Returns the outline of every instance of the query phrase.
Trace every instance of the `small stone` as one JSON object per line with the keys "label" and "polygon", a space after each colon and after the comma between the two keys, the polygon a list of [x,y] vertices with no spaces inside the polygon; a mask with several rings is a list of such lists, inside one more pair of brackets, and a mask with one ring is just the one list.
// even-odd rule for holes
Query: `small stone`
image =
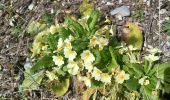
{"label": "small stone", "polygon": [[34,4],[33,3],[29,5],[28,8],[30,10],[32,10],[34,8]]}
{"label": "small stone", "polygon": [[167,12],[166,9],[161,9],[159,13],[161,14],[165,14]]}
{"label": "small stone", "polygon": [[116,15],[120,21],[122,18],[123,17],[131,15],[130,14],[129,7],[127,6],[122,6],[117,8],[116,8],[111,11],[110,14],[113,15],[111,16]]}
{"label": "small stone", "polygon": [[107,6],[111,6],[115,4],[114,3],[108,2],[106,4]]}

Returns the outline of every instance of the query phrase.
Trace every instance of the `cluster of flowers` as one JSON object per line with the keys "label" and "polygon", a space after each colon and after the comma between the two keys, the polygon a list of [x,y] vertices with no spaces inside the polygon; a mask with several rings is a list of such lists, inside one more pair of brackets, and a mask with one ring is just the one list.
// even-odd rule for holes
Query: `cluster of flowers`
{"label": "cluster of flowers", "polygon": [[[64,40],[61,38],[59,38],[57,45],[57,50],[56,50],[53,52],[57,54],[53,56],[52,57],[54,62],[57,67],[57,70],[56,70],[56,67],[52,72],[46,71],[46,75],[48,76],[50,80],[58,79],[56,75],[55,76],[56,71],[63,66],[65,64],[66,64],[67,70],[69,74],[74,75],[81,74],[79,73],[81,70],[79,64],[83,65],[83,69],[84,68],[89,72],[87,73],[91,73],[91,76],[95,78],[96,80],[101,81],[105,83],[110,83],[111,81],[111,76],[106,73],[102,73],[102,71],[101,71],[94,66],[93,63],[95,61],[95,57],[91,51],[89,50],[85,50],[80,54],[80,58],[82,59],[76,59],[76,58],[78,55],[77,54],[75,50],[74,52],[71,42],[72,41],[74,40],[72,36],[68,36],[70,37]],[[104,46],[108,45],[109,41],[107,38],[102,37],[98,38],[95,36],[93,36],[90,40],[89,47],[92,48],[98,45],[99,46],[99,50],[102,50]],[[80,75],[77,76],[81,76],[78,79],[85,82],[85,84],[89,87],[91,87],[91,84],[90,77],[84,77]],[[63,52],[63,55],[65,56],[62,56],[61,52]],[[67,62],[64,61],[66,61],[65,59],[67,58]]]}
{"label": "cluster of flowers", "polygon": [[[80,54],[80,58],[82,59],[76,59],[77,55],[76,51],[74,51],[72,46],[71,41],[73,41],[73,37],[72,36],[68,36],[70,37],[64,40],[61,38],[59,38],[57,46],[57,50],[53,52],[57,54],[56,55],[52,56],[54,62],[57,67],[54,67],[53,71],[52,72],[46,71],[46,74],[51,81],[56,79],[57,81],[58,77],[54,74],[66,63],[65,60],[65,58],[69,59],[67,61],[67,65],[66,65],[68,73],[72,75],[76,75],[78,76],[78,80],[83,81],[87,87],[91,87],[91,79],[93,78],[98,81],[100,81],[106,84],[112,83],[111,82],[112,77],[114,78],[117,83],[122,84],[124,81],[129,79],[130,77],[130,75],[124,72],[126,71],[122,70],[118,69],[120,68],[115,68],[112,70],[112,74],[110,75],[107,73],[103,73],[99,68],[98,70],[97,66],[94,66],[93,63],[95,61],[95,57],[91,51],[89,50],[85,50]],[[99,46],[99,50],[102,50],[104,46],[107,46],[109,42],[110,41],[106,38],[102,38],[104,37],[97,38],[96,36],[93,36],[90,40],[89,47],[92,48],[98,45]],[[148,77],[146,76],[139,79],[138,83],[142,85],[148,85],[149,83]],[[82,66],[83,64],[83,68],[87,70],[89,74],[86,76],[81,76],[80,71],[84,71],[81,69],[80,62]],[[64,56],[60,55],[60,52],[63,52]],[[134,48],[130,46],[130,49]],[[146,58],[147,60],[147,57]]]}
{"label": "cluster of flowers", "polygon": [[[70,42],[74,41],[74,37],[72,37],[71,35],[66,39],[64,40],[61,38],[58,39],[57,48],[54,52],[55,55],[52,56],[54,62],[57,67],[54,67],[52,72],[46,71],[47,78],[48,77],[51,81],[53,80],[57,80],[58,78],[56,74],[55,74],[59,69],[63,67],[63,65],[66,65],[67,70],[70,75],[76,75],[78,76],[78,80],[83,81],[87,87],[91,87],[91,79],[93,78],[98,81],[100,81],[106,84],[107,84],[111,83],[112,77],[114,78],[117,83],[122,84],[124,81],[129,79],[130,77],[130,75],[124,72],[126,71],[122,70],[118,69],[120,68],[114,68],[111,75],[108,73],[103,73],[98,67],[93,64],[95,60],[95,57],[91,51],[87,49],[88,50],[81,51],[83,52],[79,55],[77,55],[77,53],[72,46],[72,43]],[[101,36],[94,36],[90,39],[88,47],[92,49],[93,48],[97,46],[99,47],[99,50],[102,50],[104,46],[107,46],[110,40]],[[150,54],[146,56],[145,57],[146,60],[151,61],[155,61],[159,59],[159,57],[154,55],[156,52],[160,52],[156,49],[149,49]],[[149,77],[145,76],[141,78],[140,78],[138,82],[139,84],[144,85],[148,85],[149,83]],[[124,50],[119,52],[126,52],[135,50],[137,49],[132,46],[131,45],[126,48],[122,49]],[[88,73],[88,75],[86,76],[81,76],[80,71],[84,71],[82,70],[86,69]],[[129,56],[132,54],[128,54]],[[44,47],[41,48],[44,49]]]}

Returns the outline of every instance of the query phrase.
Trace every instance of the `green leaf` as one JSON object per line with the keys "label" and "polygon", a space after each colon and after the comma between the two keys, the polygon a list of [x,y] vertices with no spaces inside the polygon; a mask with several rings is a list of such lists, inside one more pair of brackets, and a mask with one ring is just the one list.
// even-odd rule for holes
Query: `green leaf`
{"label": "green leaf", "polygon": [[53,65],[52,57],[48,55],[45,56],[40,59],[32,66],[31,71],[34,73],[41,70],[42,69],[50,67],[52,65]]}
{"label": "green leaf", "polygon": [[78,36],[81,37],[85,34],[84,31],[84,29],[82,25],[72,19],[68,17],[66,19],[66,23],[67,23],[69,28],[73,30],[74,30],[74,32],[78,33]]}
{"label": "green leaf", "polygon": [[55,22],[54,24],[55,20],[54,22],[55,14],[56,13],[53,13],[45,12],[42,16],[40,20],[41,22],[46,23],[48,24],[46,25],[52,25],[53,24],[54,26]]}
{"label": "green leaf", "polygon": [[34,21],[29,24],[27,29],[28,33],[33,34],[31,35],[35,35],[40,32],[46,29],[47,25],[46,27],[46,24],[42,24],[38,22]]}
{"label": "green leaf", "polygon": [[170,93],[170,84],[168,83],[164,83],[164,91],[168,93]]}
{"label": "green leaf", "polygon": [[56,50],[57,47],[56,42],[57,44],[57,40],[54,35],[50,34],[49,34],[46,39],[47,43],[50,47],[50,48],[52,51]]}
{"label": "green leaf", "polygon": [[144,73],[143,66],[139,64],[135,63],[131,63],[126,65],[131,68],[139,75],[143,75]]}
{"label": "green leaf", "polygon": [[130,79],[126,81],[125,86],[131,91],[137,91],[138,88],[139,90],[140,85],[138,84],[138,80],[133,78],[134,79]]}
{"label": "green leaf", "polygon": [[[130,68],[125,65],[123,66],[123,70],[127,71],[130,75],[131,76],[135,75],[137,73],[132,69]],[[140,77],[139,75],[138,77]]]}
{"label": "green leaf", "polygon": [[58,30],[60,38],[62,38],[64,40],[69,37],[70,33],[70,31],[63,27],[60,27]]}
{"label": "green leaf", "polygon": [[47,30],[45,30],[39,33],[35,36],[34,41],[32,45],[32,51],[31,49],[32,53],[32,58],[37,55],[40,54],[40,51],[42,47],[45,42],[46,37],[50,34]]}
{"label": "green leaf", "polygon": [[100,14],[99,13],[98,11],[94,10],[91,14],[87,21],[88,26],[91,31],[96,27],[97,24],[98,26],[97,22],[98,24],[98,19]]}
{"label": "green leaf", "polygon": [[37,90],[44,76],[44,72],[43,74],[44,71],[41,71],[35,74],[34,74],[29,70],[31,69],[29,69],[25,71],[24,74],[24,78],[25,78],[21,86],[19,87],[23,90],[27,90],[28,89],[33,90]]}
{"label": "green leaf", "polygon": [[115,67],[119,66],[117,62],[117,58],[116,53],[112,47],[110,45],[109,47],[109,51],[111,55],[112,59],[112,64],[114,65],[111,65]]}
{"label": "green leaf", "polygon": [[153,100],[150,94],[152,92],[147,88],[145,87],[142,93],[143,95],[143,100]]}
{"label": "green leaf", "polygon": [[83,0],[83,3],[80,5],[79,10],[80,8],[80,12],[83,16],[84,17],[90,16],[90,15],[94,9],[94,6],[88,2],[90,1],[88,0]]}
{"label": "green leaf", "polygon": [[151,63],[147,60],[145,58],[144,63],[144,71],[147,72],[148,68],[148,66],[149,68]]}
{"label": "green leaf", "polygon": [[76,52],[79,53],[83,50],[87,48],[88,44],[88,42],[87,41],[79,40],[75,40],[77,41],[73,41],[72,44],[73,47]]}
{"label": "green leaf", "polygon": [[[144,95],[142,96],[147,100],[159,100],[159,94],[156,95],[158,96],[153,96],[152,94],[153,90],[154,92],[156,87],[157,81],[157,80],[155,76],[153,76],[149,78],[150,83],[148,85],[140,87],[143,88],[143,91],[140,92]],[[159,92],[158,90],[157,92]],[[148,99],[146,99],[146,98],[147,98]]]}
{"label": "green leaf", "polygon": [[101,58],[100,51],[97,49],[92,49],[92,51],[95,57],[95,61],[94,64],[99,64],[101,60]]}
{"label": "green leaf", "polygon": [[100,81],[98,81],[94,79],[91,80],[92,87],[96,88],[103,87],[105,85]]}
{"label": "green leaf", "polygon": [[170,63],[161,63],[163,64],[158,64],[153,67],[153,69],[147,74],[151,75],[155,74],[156,76],[158,73],[158,77],[162,79],[163,79],[164,75],[164,72],[170,68]]}
{"label": "green leaf", "polygon": [[170,85],[170,67],[168,68],[164,71],[164,77],[163,75],[164,79],[164,82],[169,83]]}
{"label": "green leaf", "polygon": [[67,92],[70,85],[70,79],[68,78],[64,79],[60,80],[62,81],[56,82],[57,83],[53,85],[52,88],[51,88],[53,93],[57,96],[62,96]]}
{"label": "green leaf", "polygon": [[122,62],[128,63],[129,61],[130,60],[128,55],[123,55],[122,60],[124,61]]}
{"label": "green leaf", "polygon": [[[118,67],[119,66],[118,62],[118,58],[116,53],[117,53],[110,45],[109,50],[111,56],[111,60],[109,64],[108,64],[106,68],[107,68],[109,72],[111,72],[113,68]],[[110,59],[109,58],[109,60],[110,60]]]}
{"label": "green leaf", "polygon": [[124,29],[129,30],[129,32],[124,34],[126,35],[123,37],[126,39],[124,39],[127,44],[132,45],[138,49],[141,50],[143,43],[143,36],[142,31],[139,26],[134,23],[130,22],[127,22],[126,25],[127,26],[129,27]]}

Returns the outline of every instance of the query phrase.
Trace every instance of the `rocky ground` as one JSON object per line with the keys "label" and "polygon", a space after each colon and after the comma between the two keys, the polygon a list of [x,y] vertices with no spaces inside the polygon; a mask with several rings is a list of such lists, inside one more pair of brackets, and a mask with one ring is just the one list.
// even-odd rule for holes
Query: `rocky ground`
{"label": "rocky ground", "polygon": [[[0,98],[16,100],[25,99],[37,100],[40,99],[47,100],[56,99],[56,97],[51,94],[46,90],[42,88],[38,91],[19,91],[18,88],[19,84],[23,81],[23,74],[24,66],[26,59],[30,57],[30,50],[31,44],[33,40],[33,36],[27,33],[26,31],[28,24],[34,20],[38,20],[42,19],[45,21],[55,21],[56,19],[63,22],[63,16],[66,14],[79,14],[78,8],[82,1],[83,0],[1,0],[0,3]],[[170,45],[167,41],[167,36],[162,29],[162,25],[165,20],[170,16],[170,11],[168,11],[170,7],[167,4],[167,0],[90,0],[95,6],[98,9],[105,15],[109,17],[117,27],[118,31],[121,27],[121,26],[125,21],[130,20],[138,23],[142,27],[145,39],[144,43],[144,47],[151,46],[160,48],[164,52],[163,59],[165,61],[170,61]],[[121,20],[116,19],[114,16],[110,15],[110,11],[113,9],[124,5],[129,7],[131,15]],[[65,100],[72,99],[76,98],[71,90],[65,95],[59,99]],[[55,16],[53,12],[58,12]]]}

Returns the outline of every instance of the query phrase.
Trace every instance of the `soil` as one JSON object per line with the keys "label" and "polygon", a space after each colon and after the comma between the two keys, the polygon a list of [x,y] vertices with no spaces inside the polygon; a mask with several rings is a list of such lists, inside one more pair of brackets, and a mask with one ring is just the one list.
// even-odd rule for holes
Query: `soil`
{"label": "soil", "polygon": [[[77,95],[70,89],[66,95],[62,97],[58,98],[53,95],[47,90],[42,88],[36,91],[19,91],[18,88],[23,79],[24,64],[26,63],[26,59],[30,57],[31,52],[30,51],[31,44],[33,40],[33,36],[27,33],[26,31],[28,24],[34,20],[40,20],[46,14],[51,14],[51,12],[60,12],[52,18],[46,19],[49,20],[55,21],[56,19],[62,22],[65,14],[75,14],[79,15],[79,10],[78,10],[80,3],[81,5],[82,0],[1,0],[0,3],[0,69],[0,98],[14,100],[18,100],[28,98],[26,99],[37,100],[41,99],[46,100],[56,99],[67,100],[76,100]],[[116,25],[118,31],[126,20],[130,20],[139,23],[140,27],[143,29],[143,33],[145,38],[144,44],[144,48],[151,46],[159,48],[164,52],[162,57],[163,61],[170,61],[170,46],[167,42],[167,36],[164,32],[162,28],[162,24],[159,25],[159,22],[165,19],[170,13],[169,9],[170,7],[166,5],[166,0],[154,0],[144,0],[146,1],[150,1],[150,6],[143,0],[90,0],[90,2],[94,4],[96,8],[100,10],[104,15],[109,17]],[[124,6],[123,5],[130,7],[131,16],[127,17],[122,20],[118,20],[113,16],[108,13],[116,7]],[[143,15],[135,17],[133,15],[137,10],[141,10],[143,13]],[[167,12],[159,15],[159,11],[166,8]],[[161,9],[159,9],[159,3],[161,3]]]}

